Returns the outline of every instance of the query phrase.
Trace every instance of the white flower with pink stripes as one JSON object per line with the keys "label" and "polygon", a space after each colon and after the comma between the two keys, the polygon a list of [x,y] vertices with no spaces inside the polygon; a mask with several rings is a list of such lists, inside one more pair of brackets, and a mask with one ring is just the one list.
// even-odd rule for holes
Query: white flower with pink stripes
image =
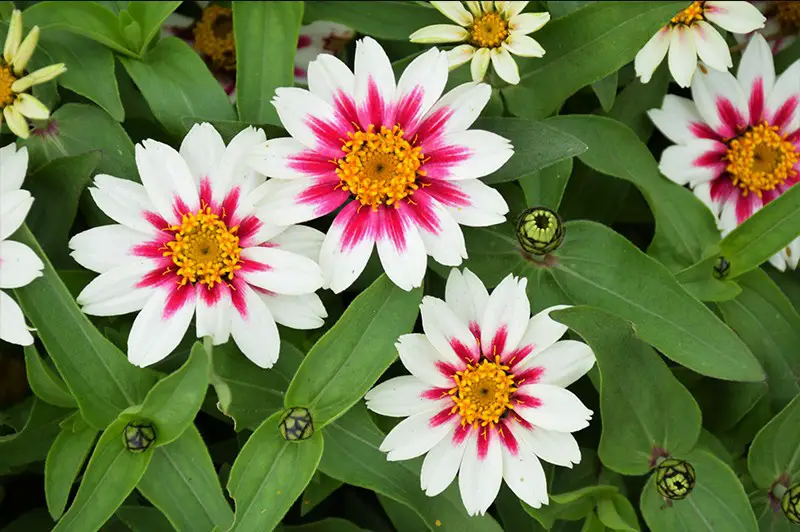
{"label": "white flower with pink stripes", "polygon": [[403,335],[396,344],[402,362],[412,375],[389,379],[366,394],[367,408],[385,416],[406,417],[387,435],[381,446],[390,461],[413,459],[427,453],[421,470],[421,486],[430,497],[443,492],[457,476],[462,500],[470,515],[484,514],[495,499],[503,480],[522,501],[536,508],[548,503],[547,484],[541,461],[568,467],[581,461],[580,448],[571,433],[587,427],[592,414],[574,394],[564,389],[589,371],[595,362],[593,351],[583,343],[570,340],[558,341],[568,328],[552,319],[548,313],[567,306],[553,306],[531,317],[525,280],[508,275],[490,295],[478,277],[468,271],[453,270],[447,281],[444,301],[426,295],[421,305],[424,334]]}
{"label": "white flower with pink stripes", "polygon": [[[678,184],[690,186],[694,192],[714,213],[719,228],[724,236],[762,207],[798,183],[800,168],[800,61],[796,62],[776,79],[771,50],[763,36],[755,34],[744,53],[736,77],[727,72],[706,71],[698,73],[692,85],[692,100],[667,94],[661,109],[649,110],[649,116],[658,128],[677,145],[666,148],[661,157],[660,170],[665,176]],[[769,260],[777,269],[796,268],[800,257],[800,237]]]}
{"label": "white flower with pink stripes", "polygon": [[337,214],[323,244],[320,259],[326,286],[338,293],[352,284],[363,270],[375,246],[386,274],[405,291],[421,285],[429,254],[442,265],[457,266],[467,255],[460,225],[486,226],[504,222],[508,207],[498,192],[477,180],[499,169],[514,153],[509,141],[492,132],[468,129],[486,105],[492,92],[488,85],[472,82],[455,88],[440,98],[448,77],[447,54],[433,48],[413,60],[396,83],[389,58],[377,42],[367,37],[357,43],[354,73],[334,56],[321,55],[308,66],[309,89],[279,88],[273,101],[283,124],[292,137],[268,140],[250,159],[254,169],[272,178],[259,188],[258,216],[279,226],[318,218],[344,206]]}
{"label": "white flower with pink stripes", "polygon": [[279,356],[280,340],[276,322],[289,327],[302,329],[319,328],[326,313],[315,291],[322,286],[322,275],[316,261],[323,234],[308,227],[278,227],[264,222],[253,215],[252,192],[264,179],[244,163],[249,150],[266,139],[263,131],[247,127],[226,146],[217,131],[209,124],[194,125],[178,150],[150,139],[136,146],[136,161],[142,184],[106,175],[97,175],[90,193],[101,210],[118,223],[90,229],[71,238],[72,257],[85,268],[101,273],[77,297],[87,315],[107,316],[138,312],[128,339],[128,358],[136,366],[148,366],[164,358],[178,345],[195,316],[197,337],[211,337],[215,345],[226,342],[231,335],[241,351],[259,367],[271,367]]}

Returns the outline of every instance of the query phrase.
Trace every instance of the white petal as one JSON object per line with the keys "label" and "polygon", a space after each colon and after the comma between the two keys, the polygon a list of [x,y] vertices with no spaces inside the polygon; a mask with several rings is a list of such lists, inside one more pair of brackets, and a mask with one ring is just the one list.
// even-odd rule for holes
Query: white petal
{"label": "white petal", "polygon": [[362,128],[366,129],[369,124],[393,126],[393,105],[395,97],[395,79],[390,60],[379,43],[370,37],[365,37],[356,43],[355,63],[355,89],[354,93],[358,117],[361,123]]}
{"label": "white petal", "polygon": [[461,321],[470,325],[480,326],[489,298],[488,291],[480,279],[468,269],[464,268],[463,273],[455,268],[450,271],[445,288],[445,300],[448,305]]}
{"label": "white petal", "polygon": [[427,268],[427,255],[424,243],[416,226],[412,224],[411,218],[390,207],[378,213],[382,229],[376,241],[376,245],[380,260],[386,274],[396,285],[404,290],[409,291],[421,285]]}
{"label": "white petal", "polygon": [[514,85],[518,84],[520,80],[519,70],[516,62],[507,49],[504,47],[500,48],[492,48],[490,55],[492,64],[499,77],[508,83]]}
{"label": "white petal", "polygon": [[482,227],[494,225],[504,222],[509,209],[505,200],[499,192],[493,188],[476,179],[453,181],[448,184],[456,188],[465,196],[464,202],[468,205],[454,205],[446,207],[458,224],[475,227]]}
{"label": "white petal", "polygon": [[[346,192],[335,189],[340,182],[338,178],[322,177],[310,179],[295,179],[291,180],[271,179],[257,188],[252,196],[263,198],[256,204],[256,215],[259,219],[278,226],[287,226],[317,218],[329,213],[342,204],[350,195]],[[314,196],[320,201],[303,201],[303,195],[309,191],[318,191],[326,188],[330,189],[328,193],[324,196]]]}
{"label": "white petal", "polygon": [[471,60],[475,52],[475,48],[471,45],[467,44],[461,44],[447,51],[448,69],[452,70],[466,63]]}
{"label": "white petal", "polygon": [[[251,126],[244,129],[237,134],[226,147],[215,173],[211,180],[211,185],[215,201],[222,202],[231,190],[238,187],[240,191],[240,196],[245,198],[258,186],[264,182],[264,178],[247,163],[253,150],[265,143],[266,135],[262,129],[257,129]],[[237,209],[236,214],[239,218],[252,211],[246,211],[242,201]]]}
{"label": "white petal", "polygon": [[510,427],[515,437],[526,447],[537,456],[548,463],[571,468],[573,464],[578,464],[581,460],[581,451],[575,438],[569,433],[552,431],[537,427],[530,430],[514,424]]}
{"label": "white petal", "polygon": [[395,120],[405,131],[407,138],[412,138],[424,116],[442,94],[448,78],[448,61],[446,52],[441,52],[435,48],[431,48],[426,52],[415,58],[403,72],[398,82],[395,98],[396,112]]}
{"label": "white petal", "polygon": [[318,295],[313,294],[295,295],[291,296],[277,294],[273,295],[261,294],[261,298],[271,313],[275,321],[281,325],[295,329],[307,330],[321,327],[324,323],[327,313]]}
{"label": "white petal", "polygon": [[554,320],[550,316],[550,312],[571,307],[568,305],[555,305],[541,311],[532,317],[528,322],[524,336],[520,342],[520,346],[533,346],[532,350],[527,356],[524,363],[519,367],[526,367],[529,360],[558,341],[566,332],[568,327]]}
{"label": "white petal", "polygon": [[25,319],[19,306],[9,295],[0,290],[0,315],[2,315],[2,319],[0,319],[0,340],[19,345],[27,346],[33,344],[34,340],[25,323]]}
{"label": "white petal", "polygon": [[723,37],[709,23],[702,21],[698,21],[693,25],[696,49],[699,57],[707,66],[717,70],[724,71],[728,69],[732,66],[732,62],[728,46]]}
{"label": "white petal", "polygon": [[8,241],[0,241],[0,288],[5,289],[11,289],[25,286],[38,277],[42,276],[42,270],[44,265],[40,258],[26,245],[18,242],[6,240]]}
{"label": "white petal", "polygon": [[461,360],[453,345],[458,346],[459,352],[465,355],[469,354],[472,361],[478,361],[480,351],[476,338],[469,330],[466,323],[461,321],[444,301],[425,295],[420,306],[423,328],[428,339],[441,355],[453,364],[462,364]]}
{"label": "white petal", "polygon": [[715,217],[719,217],[721,206],[719,202],[712,200],[710,193],[711,183],[709,182],[697,184],[693,189],[694,194],[711,210]]}
{"label": "white petal", "polygon": [[[737,79],[744,90],[745,100],[749,102],[758,82],[762,90],[763,105],[772,92],[775,82],[775,72],[772,53],[769,45],[760,33],[756,33],[752,37],[742,56],[737,73]],[[751,121],[758,120],[762,117],[751,117]]]}
{"label": "white petal", "polygon": [[178,202],[182,202],[190,212],[196,212],[199,208],[199,199],[197,187],[186,163],[179,153],[169,146],[147,138],[142,144],[136,146],[136,162],[142,182],[152,203],[163,218],[172,224],[180,221],[180,217],[176,209]]}
{"label": "white petal", "polygon": [[144,276],[154,270],[156,266],[154,262],[148,259],[139,259],[134,261],[129,261],[98,276],[85,286],[77,298],[77,302],[83,306],[82,310],[85,314],[100,316],[107,316],[123,314],[140,310],[150,298],[153,292],[152,288],[143,288],[138,286]]}
{"label": "white petal", "polygon": [[452,435],[448,434],[428,452],[424,459],[421,471],[421,487],[429,497],[433,497],[444,491],[452,482],[457,474],[467,447],[466,442],[457,444],[452,441]]}
{"label": "white petal", "polygon": [[312,293],[323,286],[323,276],[318,264],[309,258],[277,248],[259,247],[253,247],[242,250],[241,257],[246,265],[241,274],[248,283],[277,294],[292,295],[299,295]]}
{"label": "white petal", "polygon": [[[428,225],[419,225],[419,233],[427,253],[437,262],[446,266],[459,266],[464,258],[468,258],[463,234],[458,224],[448,210],[438,202],[432,198],[427,201],[429,212],[425,215],[428,221]],[[423,194],[416,194],[414,198],[420,198]]]}
{"label": "white petal", "polygon": [[454,381],[443,373],[438,366],[449,361],[433,345],[424,334],[408,334],[400,336],[395,346],[398,351],[400,359],[407,370],[418,379],[426,383],[431,387],[446,388],[453,387]]}
{"label": "white petal", "polygon": [[689,87],[697,65],[697,60],[694,30],[683,25],[679,25],[672,28],[670,35],[670,40],[668,58],[668,65],[673,77],[680,87]]}
{"label": "white petal", "polygon": [[315,164],[317,160],[326,162],[328,159],[316,154],[294,138],[288,137],[268,140],[263,144],[252,150],[248,158],[248,164],[254,169],[260,173],[273,178],[282,179],[295,179],[330,174],[336,167],[332,164]]}
{"label": "white petal", "polygon": [[473,16],[463,5],[460,1],[430,1],[431,5],[452,21],[464,27],[471,25],[473,21]]}
{"label": "white petal", "polygon": [[464,1],[465,4],[469,10],[475,17],[480,16],[483,12],[480,1]]}
{"label": "white petal", "polygon": [[505,48],[513,54],[523,57],[542,57],[545,53],[545,49],[534,39],[526,35],[516,33],[512,33],[503,46]]}
{"label": "white petal", "polygon": [[562,340],[545,349],[540,353],[525,359],[524,369],[539,368],[540,373],[535,383],[550,384],[563,387],[567,387],[587,373],[594,366],[595,358],[591,348],[584,343],[572,340]]}
{"label": "white petal", "polygon": [[269,243],[283,250],[306,257],[316,262],[319,260],[320,250],[325,237],[325,234],[318,230],[310,227],[297,225],[298,226],[291,226],[270,239]]}
{"label": "white petal", "polygon": [[99,208],[108,216],[119,223],[149,234],[155,231],[154,227],[145,219],[145,213],[155,213],[155,208],[145,189],[141,184],[128,180],[102,174],[95,176],[94,187],[89,188],[92,197]]}
{"label": "white petal", "polygon": [[27,148],[25,146],[17,151],[15,143],[12,143],[8,145],[0,148],[0,194],[6,194],[12,191],[20,189],[25,177],[29,160]]}
{"label": "white petal", "polygon": [[432,426],[431,419],[442,408],[436,407],[427,411],[415,414],[402,421],[391,430],[380,446],[380,450],[387,453],[387,460],[392,461],[405,460],[418,457],[427,452],[442,440],[452,428],[452,422]]}
{"label": "white petal", "polygon": [[277,326],[269,310],[255,291],[243,282],[238,289],[239,295],[245,306],[244,312],[238,308],[234,308],[231,314],[231,333],[237,346],[245,356],[261,368],[271,368],[278,359],[280,348],[280,339]]}
{"label": "white petal", "polygon": [[354,201],[344,208],[334,220],[322,244],[319,263],[325,279],[324,287],[328,287],[335,293],[339,293],[351,285],[358,277],[365,268],[373,249],[377,230],[377,222],[376,217],[370,208],[365,208],[358,212],[360,203]]}
{"label": "white petal", "polygon": [[[497,434],[490,430],[484,431],[472,431],[478,435],[469,439],[466,444],[466,451],[462,461],[459,473],[459,488],[462,500],[469,516],[484,515],[496,498],[502,483],[503,473],[503,450]],[[479,456],[477,438],[489,437],[488,447],[485,456]]]}
{"label": "white petal", "polygon": [[225,150],[225,145],[223,139],[214,127],[208,123],[194,125],[181,143],[179,153],[186,163],[196,183],[199,184],[202,179],[211,177],[217,166]]}
{"label": "white petal", "polygon": [[4,240],[14,233],[23,223],[33,203],[34,199],[27,190],[20,189],[4,193],[0,198],[0,240]]}
{"label": "white petal", "polygon": [[491,52],[486,48],[478,48],[472,58],[470,68],[473,81],[478,82],[483,81],[489,66],[491,59]]}
{"label": "white petal", "polygon": [[426,44],[445,43],[463,42],[468,40],[470,36],[469,32],[463,27],[449,24],[437,24],[424,27],[411,34],[409,38],[410,42]]}
{"label": "white petal", "polygon": [[[339,138],[334,138],[320,137],[311,124],[315,121],[320,121],[327,124],[333,124],[340,128],[345,126],[337,115],[333,106],[305,89],[281,87],[276,90],[272,103],[276,109],[283,126],[290,134],[294,138],[311,150],[317,151],[327,157],[335,158],[341,154]],[[339,151],[334,147],[335,143],[339,143]]]}
{"label": "white petal", "polygon": [[[431,136],[434,140],[433,145],[445,135],[466,130],[473,124],[487,104],[491,96],[491,88],[488,84],[471,82],[459,85],[444,95],[431,109],[425,119],[433,122]],[[432,146],[423,140],[423,152],[427,153]],[[446,120],[440,122],[441,115],[447,115]]]}
{"label": "white petal", "polygon": [[[509,19],[513,18],[519,15],[530,2],[528,1],[506,1],[503,5],[503,12],[506,18]],[[487,1],[482,3],[487,4]],[[489,1],[488,4],[492,4]]]}
{"label": "white petal", "polygon": [[[686,145],[679,145],[669,146],[663,153],[658,167],[661,173],[676,183],[683,185],[688,184],[692,185],[709,181],[714,179],[720,175],[727,165],[722,159],[726,152],[725,146],[717,141],[706,139],[697,139]],[[707,165],[696,163],[697,159],[706,156],[714,159],[718,156],[720,160],[719,164]]]}
{"label": "white petal", "polygon": [[174,291],[165,289],[156,290],[146,303],[135,319],[128,338],[128,358],[131,363],[140,367],[144,367],[154,364],[167,356],[178,346],[186,332],[195,313],[195,296],[193,287],[187,286],[180,289],[190,292],[185,297],[184,303],[178,308],[168,313],[167,305]]}
{"label": "white petal", "polygon": [[749,33],[755,30],[763,27],[766,19],[757,8],[748,2],[736,1],[709,1],[704,4],[704,16],[710,21],[724,29],[736,33]]}
{"label": "white petal", "polygon": [[671,36],[671,27],[664,27],[655,34],[635,56],[634,64],[636,75],[640,78],[642,83],[648,83],[657,67],[660,65],[666,55],[670,44]]}
{"label": "white petal", "polygon": [[695,140],[699,137],[695,134],[695,129],[704,123],[693,101],[689,99],[670,94],[666,94],[665,98],[661,109],[650,109],[647,114],[659,130],[668,138],[676,144],[685,144]]}
{"label": "white petal", "polygon": [[384,416],[393,417],[406,417],[425,412],[430,412],[435,402],[425,398],[423,394],[431,389],[430,385],[413,376],[401,376],[384,381],[373,388],[365,395],[366,405],[370,410]]}
{"label": "white petal", "polygon": [[[431,159],[423,165],[422,169],[427,172],[427,176],[432,179],[459,180],[475,179],[489,175],[503,166],[513,155],[513,147],[508,140],[492,132],[474,129],[447,134],[441,140],[441,148],[425,154]],[[457,161],[452,161],[447,155],[454,153],[460,154]],[[436,154],[442,149],[444,156],[440,162]]]}
{"label": "white petal", "polygon": [[106,272],[115,267],[128,263],[132,260],[140,260],[133,253],[135,247],[152,240],[152,236],[119,224],[113,224],[93,228],[82,232],[72,237],[68,245],[72,251],[71,256],[82,266],[90,270],[100,273]]}
{"label": "white petal", "polygon": [[[785,132],[793,132],[800,128],[800,87],[800,61],[796,61],[780,75],[776,82],[767,102],[767,116],[770,123],[774,124],[779,121],[781,122],[781,129]],[[791,111],[790,113],[780,112],[782,107]],[[778,120],[776,120],[779,113],[785,115]]]}
{"label": "white petal", "polygon": [[[747,125],[749,116],[748,108],[742,88],[732,73],[709,70],[697,74],[691,88],[692,97],[700,114],[708,125],[722,137],[732,137],[738,135],[738,129]],[[730,123],[730,113],[722,115],[719,110],[723,103],[728,107],[732,107],[739,116],[736,120],[737,123]]]}
{"label": "white petal", "polygon": [[527,421],[537,427],[560,432],[575,432],[588,426],[593,412],[586,408],[577,396],[565,389],[558,386],[543,384],[533,384],[525,387],[525,393],[537,399],[539,404],[535,406],[527,406],[521,405],[515,406],[515,410]]}
{"label": "white petal", "polygon": [[353,100],[355,85],[355,78],[353,72],[337,57],[327,54],[321,54],[308,65],[308,84],[310,92],[332,105],[347,99]]}
{"label": "white petal", "polygon": [[535,32],[545,25],[551,18],[550,13],[544,12],[540,13],[522,13],[512,17],[509,21],[509,30],[513,33],[519,33],[525,35]]}
{"label": "white petal", "polygon": [[547,481],[542,464],[535,454],[524,445],[518,445],[517,453],[513,453],[506,448],[502,448],[503,464],[503,478],[508,486],[520,500],[534,508],[540,508],[542,504],[548,504]]}
{"label": "white petal", "polygon": [[226,343],[230,337],[231,325],[231,316],[232,310],[230,297],[227,292],[223,293],[215,302],[210,302],[204,297],[202,291],[209,289],[202,287],[197,288],[198,294],[196,312],[196,336],[200,338],[208,336],[212,338],[213,345],[220,345]]}
{"label": "white petal", "polygon": [[509,274],[493,291],[488,300],[481,322],[481,346],[485,357],[492,359],[497,356],[503,357],[511,352],[518,346],[526,331],[530,317],[530,303],[526,292],[527,278],[517,278]]}

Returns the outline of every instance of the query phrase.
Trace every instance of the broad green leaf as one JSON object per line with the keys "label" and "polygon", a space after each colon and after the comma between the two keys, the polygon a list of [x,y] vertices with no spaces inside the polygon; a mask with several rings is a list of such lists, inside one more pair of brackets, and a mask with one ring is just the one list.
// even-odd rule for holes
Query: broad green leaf
{"label": "broad green leaf", "polygon": [[397,532],[415,532],[427,529],[423,520],[410,508],[404,504],[378,493],[377,495],[380,505],[388,516]]}
{"label": "broad green leaf", "polygon": [[2,532],[28,532],[40,530],[49,530],[53,525],[52,519],[45,508],[41,507],[25,513],[15,519],[2,529]]}
{"label": "broad green leaf", "polygon": [[573,159],[569,158],[543,169],[524,176],[519,179],[519,183],[524,192],[526,205],[530,207],[545,206],[557,211],[573,169]]}
{"label": "broad green leaf", "polygon": [[743,383],[703,378],[699,378],[695,385],[686,384],[700,407],[703,414],[704,425],[716,433],[721,433],[732,428],[744,418],[768,392],[768,386],[766,382],[750,383]]}
{"label": "broad green leaf", "polygon": [[666,65],[662,65],[655,72],[649,83],[643,84],[635,80],[629,83],[617,96],[613,109],[607,113],[607,116],[624,124],[634,131],[641,141],[645,142],[649,139],[654,128],[653,123],[647,115],[647,111],[661,106],[669,85],[670,74]]}
{"label": "broad green leaf", "polygon": [[547,529],[543,527],[525,511],[516,495],[505,485],[503,485],[494,504],[502,524],[503,530],[510,531],[539,532]]}
{"label": "broad green leaf", "polygon": [[89,426],[84,422],[79,413],[75,413],[62,424],[61,430],[48,452],[45,464],[45,492],[48,510],[54,521],[58,520],[64,512],[72,486],[76,479],[91,450],[97,436],[97,430]]}
{"label": "broad green leaf", "polygon": [[404,504],[416,512],[430,531],[501,532],[502,528],[491,516],[469,517],[463,505],[455,482],[441,494],[431,499],[420,488],[421,459],[410,461],[389,462],[379,448],[384,435],[372,421],[363,405],[357,405],[325,430],[326,446],[319,469],[327,475],[346,483],[374,491]]}
{"label": "broad green leaf", "polygon": [[714,268],[718,259],[716,255],[712,255],[707,258],[675,274],[675,278],[679,281],[683,288],[699,300],[712,302],[727,301],[733,299],[741,293],[741,287],[733,281],[726,279],[717,279],[714,275]]}
{"label": "broad green leaf", "polygon": [[329,496],[343,485],[343,483],[319,472],[317,472],[312,478],[305,490],[302,497],[301,516],[304,516],[312,510]]}
{"label": "broad green leaf", "polygon": [[759,532],[797,532],[797,526],[789,521],[785,516],[782,510],[778,506],[774,506],[768,497],[767,492],[763,492],[755,495],[751,495],[751,500],[756,517],[758,521]]}
{"label": "broad green leaf", "polygon": [[181,1],[161,1],[157,2],[141,1],[132,1],[128,3],[127,11],[130,15],[138,24],[141,29],[141,43],[138,51],[138,55],[143,55],[152,39],[159,33],[162,25],[169,15],[180,5]]}
{"label": "broad green leaf", "polygon": [[219,399],[217,406],[220,411],[234,420],[234,428],[237,432],[247,428],[254,429],[268,417],[277,411],[283,409],[284,401],[284,393],[303,359],[302,353],[292,345],[285,341],[281,342],[280,355],[276,364],[267,371],[255,370],[252,363],[236,347],[233,341],[213,348],[211,382]]}
{"label": "broad green leaf", "polygon": [[249,438],[234,462],[226,487],[236,503],[235,519],[231,531],[272,530],[280,521],[307,485],[318,465],[323,452],[322,432],[317,429],[309,439],[297,442],[289,442],[282,437],[279,431],[280,411],[266,420]]}
{"label": "broad green leaf", "polygon": [[759,266],[800,236],[800,187],[794,186],[762,208],[728,234],[720,244],[721,254],[731,262],[729,277],[733,278]]}
{"label": "broad green leaf", "polygon": [[763,270],[754,270],[737,278],[737,282],[742,286],[742,293],[734,300],[718,303],[718,307],[727,324],[741,337],[761,363],[767,374],[771,403],[775,411],[780,410],[800,392],[800,316],[791,303]]}
{"label": "broad green leaf", "polygon": [[636,338],[637,327],[605,312],[587,307],[575,307],[553,313],[553,317],[576,331],[593,349],[601,375],[600,402],[603,430],[598,450],[600,458],[606,467],[623,474],[640,475],[647,472],[655,449],[663,449],[673,455],[681,456],[693,448],[698,438],[701,427],[700,410],[691,395],[672,374],[669,369],[651,347]]}
{"label": "broad green leaf", "polygon": [[164,515],[156,508],[144,506],[122,506],[116,511],[116,515],[132,532],[173,532],[175,529]]}
{"label": "broad green leaf", "polygon": [[83,532],[89,530],[98,530],[114,513],[132,491],[146,470],[153,455],[153,447],[137,454],[128,450],[123,440],[123,431],[128,421],[124,419],[117,419],[106,428],[99,440],[86,468],[78,491],[72,504],[53,530],[55,532]]}
{"label": "broad green leaf", "polygon": [[235,1],[233,7],[237,70],[236,75],[236,104],[240,120],[256,124],[267,123],[280,126],[281,122],[271,101],[278,87],[292,87],[294,79],[294,60],[303,12],[303,2],[286,1],[282,2],[249,2]]}
{"label": "broad green leaf", "polygon": [[147,102],[156,118],[170,134],[177,138],[183,137],[188,130],[182,119],[186,117],[200,117],[204,120],[234,120],[236,116],[227,96],[203,61],[189,45],[175,37],[168,37],[158,42],[143,59],[121,58],[122,63]]}
{"label": "broad green leaf", "polygon": [[164,514],[175,529],[179,531],[195,531],[210,530],[215,526],[226,531],[233,521],[233,513],[223,494],[222,489],[208,451],[198,430],[192,425],[178,438],[168,445],[155,448],[149,467],[138,483],[137,489],[157,508]]}
{"label": "broad green leaf", "polygon": [[616,531],[639,532],[640,530],[635,509],[626,497],[618,493],[599,501],[597,505],[597,514],[600,521],[608,528]]}
{"label": "broad green leaf", "polygon": [[586,517],[592,513],[598,501],[617,493],[617,488],[613,486],[601,485],[595,485],[581,488],[571,492],[551,494],[549,504],[544,505],[537,509],[522,502],[522,506],[526,512],[548,530],[552,528],[557,520],[577,521]]}
{"label": "broad green leaf", "polygon": [[678,530],[696,532],[752,532],[758,529],[756,520],[742,485],[732,470],[720,460],[704,450],[696,450],[681,458],[690,462],[696,471],[696,484],[693,490],[685,499],[673,502],[671,506],[665,506],[664,500],[657,492],[655,486],[655,475],[651,475],[641,495],[640,508],[646,522],[652,532],[673,532]]}
{"label": "broad green leaf", "polygon": [[594,3],[593,1],[575,1],[551,0],[547,2],[548,11],[554,19],[560,18]]}
{"label": "broad green leaf", "polygon": [[417,289],[407,292],[396,286],[386,275],[382,276],[352,301],[340,319],[314,346],[304,359],[287,390],[285,400],[286,407],[304,406],[311,411],[317,431],[343,414],[352,406],[359,401],[397,357],[394,345],[400,335],[410,332],[417,317],[423,290]]}
{"label": "broad green leaf", "polygon": [[485,130],[493,132],[511,141],[514,148],[514,154],[508,162],[497,171],[482,180],[491,184],[515,180],[526,174],[541,170],[560,161],[576,156],[586,151],[586,145],[576,138],[544,123],[514,118],[481,118],[476,121],[472,129]]}
{"label": "broad green leaf", "polygon": [[35,345],[24,346],[25,362],[28,382],[32,390],[37,397],[47,403],[64,408],[77,408],[77,404],[74,397],[70,393],[60,376],[55,373],[51,368],[47,366],[41,358]]}
{"label": "broad green leaf", "polygon": [[509,111],[516,116],[540,120],[552,113],[570,96],[580,88],[603,79],[631,61],[648,40],[677,13],[686,7],[685,2],[597,2],[561,18],[551,21],[534,35],[547,52],[543,57],[520,61],[520,73],[522,80],[520,84],[502,89]]}
{"label": "broad green leaf", "polygon": [[315,1],[306,3],[305,16],[306,21],[324,20],[343,24],[363,34],[367,34],[380,39],[407,41],[410,35],[417,30],[430,24],[453,23],[432,7],[415,3],[392,1],[373,2],[353,1]]}
{"label": "broad green leaf", "polygon": [[361,532],[364,530],[347,520],[339,518],[332,517],[311,523],[301,525],[289,526],[285,526],[276,530],[276,532]]}
{"label": "broad green leaf", "polygon": [[794,485],[800,475],[800,414],[800,394],[766,425],[757,434],[750,447],[748,455],[748,467],[754,481],[759,487],[768,489],[782,476],[787,477]]}
{"label": "broad green leaf", "polygon": [[10,468],[24,465],[44,459],[52,442],[56,438],[60,431],[59,423],[73,411],[48,404],[34,397],[30,411],[23,427],[16,433],[0,436],[0,473],[4,473]]}
{"label": "broad green leaf", "polygon": [[154,374],[149,370],[137,368],[129,363],[125,355],[100,333],[80,310],[65,286],[58,276],[27,227],[23,226],[16,234],[16,239],[32,248],[44,262],[43,276],[27,286],[14,290],[27,318],[37,329],[37,333],[71,393],[76,399],[85,420],[94,428],[102,429],[114,420],[120,412],[129,406],[140,403],[155,380]]}
{"label": "broad green leaf", "polygon": [[613,108],[617,96],[618,80],[618,71],[615,71],[597,82],[593,82],[591,86],[600,103],[603,111],[608,112]]}
{"label": "broad green leaf", "polygon": [[595,512],[591,512],[587,517],[580,531],[581,532],[607,532],[608,530]]}

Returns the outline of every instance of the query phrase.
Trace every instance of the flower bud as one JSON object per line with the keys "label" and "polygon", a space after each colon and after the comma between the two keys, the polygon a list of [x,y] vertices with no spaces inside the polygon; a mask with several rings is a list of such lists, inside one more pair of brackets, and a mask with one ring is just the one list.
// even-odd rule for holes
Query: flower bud
{"label": "flower bud", "polygon": [[553,210],[543,207],[526,209],[519,217],[516,229],[518,241],[525,252],[535,255],[543,255],[553,252],[559,247],[563,240],[565,232],[563,222]]}
{"label": "flower bud", "polygon": [[125,427],[123,433],[123,439],[127,449],[134,453],[138,453],[146,451],[154,442],[156,438],[156,433],[154,425],[150,422],[145,420],[139,421],[131,421]]}
{"label": "flower bud", "polygon": [[281,417],[279,428],[282,437],[288,441],[299,441],[307,439],[312,436],[314,430],[312,417],[308,409],[301,407],[294,407],[286,410]]}
{"label": "flower bud", "polygon": [[729,271],[730,267],[730,262],[723,256],[719,256],[716,260],[715,264],[713,268],[713,274],[714,278],[719,279],[724,279],[727,275]]}
{"label": "flower bud", "polygon": [[681,500],[688,496],[694,488],[696,480],[695,470],[691,464],[685,461],[673,458],[668,458],[660,463],[656,468],[656,488],[659,494],[664,497],[671,500]]}
{"label": "flower bud", "polygon": [[781,500],[781,507],[787,519],[793,523],[800,524],[800,483],[793,486],[785,492]]}

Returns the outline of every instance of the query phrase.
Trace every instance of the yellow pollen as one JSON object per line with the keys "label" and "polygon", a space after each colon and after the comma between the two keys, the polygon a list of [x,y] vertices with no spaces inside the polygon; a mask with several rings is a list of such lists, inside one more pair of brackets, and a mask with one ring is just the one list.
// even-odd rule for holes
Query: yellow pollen
{"label": "yellow pollen", "polygon": [[4,64],[0,64],[0,110],[14,101],[15,95],[11,88],[12,84],[18,79],[13,74],[10,66]]}
{"label": "yellow pollen", "polygon": [[763,191],[773,190],[788,179],[796,174],[794,166],[798,161],[798,153],[794,145],[779,134],[777,126],[770,126],[766,123],[761,123],[730,142],[726,157],[728,163],[727,170],[732,176],[733,184],[741,188],[744,196],[751,192],[756,193],[761,198]]}
{"label": "yellow pollen", "polygon": [[471,44],[480,48],[495,48],[500,46],[506,39],[509,35],[508,26],[507,22],[496,12],[488,12],[474,19],[473,23],[470,29],[471,39]]}
{"label": "yellow pollen", "polygon": [[398,201],[413,194],[419,187],[416,181],[417,176],[426,174],[418,169],[425,160],[420,147],[414,147],[403,137],[404,132],[398,125],[390,129],[382,126],[379,133],[374,132],[374,128],[371,124],[367,130],[348,133],[349,139],[342,148],[345,153],[344,157],[336,161],[338,166],[336,172],[341,181],[341,189],[349,192],[364,205],[371,205],[374,211],[382,204],[397,206]]}
{"label": "yellow pollen", "polygon": [[793,26],[796,28],[800,28],[800,3],[796,1],[777,1],[778,15],[779,20],[786,25]]}
{"label": "yellow pollen", "polygon": [[234,71],[236,67],[235,44],[233,29],[232,9],[212,4],[203,10],[202,16],[193,29],[194,37],[194,48],[201,54],[209,59],[215,68]]}
{"label": "yellow pollen", "polygon": [[673,25],[677,24],[690,25],[696,22],[703,20],[704,7],[705,1],[694,1],[691,5],[676,15],[670,20]]}
{"label": "yellow pollen", "polygon": [[479,424],[483,426],[498,423],[500,419],[508,410],[512,410],[511,396],[517,389],[509,367],[500,363],[500,358],[496,357],[494,362],[485,359],[478,365],[471,364],[463,371],[458,372],[453,377],[456,386],[448,392],[455,404],[452,410],[460,415],[462,426]]}
{"label": "yellow pollen", "polygon": [[197,283],[205,284],[210,290],[217,283],[225,282],[224,277],[232,281],[235,271],[241,268],[239,238],[236,234],[238,226],[229,229],[223,221],[206,206],[202,208],[196,213],[183,214],[181,224],[170,226],[167,230],[175,233],[173,241],[167,243],[164,256],[170,256],[177,267],[177,274],[181,277],[180,284]]}

